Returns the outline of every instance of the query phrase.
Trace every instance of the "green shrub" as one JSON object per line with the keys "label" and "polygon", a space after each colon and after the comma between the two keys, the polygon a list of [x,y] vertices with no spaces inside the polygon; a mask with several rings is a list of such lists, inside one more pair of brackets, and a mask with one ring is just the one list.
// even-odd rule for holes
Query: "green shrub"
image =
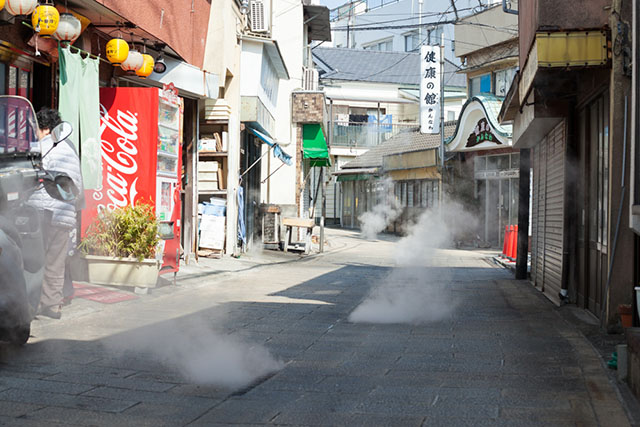
{"label": "green shrub", "polygon": [[140,261],[146,258],[153,258],[159,241],[158,230],[158,223],[155,213],[155,208],[148,204],[139,204],[111,210],[105,209],[100,212],[95,220],[88,228],[86,234],[79,246],[85,254],[107,256],[113,256],[125,258],[136,258]]}

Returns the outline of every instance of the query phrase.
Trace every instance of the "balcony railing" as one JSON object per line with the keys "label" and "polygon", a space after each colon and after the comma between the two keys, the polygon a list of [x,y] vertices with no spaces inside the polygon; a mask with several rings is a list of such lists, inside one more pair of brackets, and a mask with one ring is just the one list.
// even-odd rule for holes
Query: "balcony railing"
{"label": "balcony railing", "polygon": [[351,122],[336,122],[333,126],[333,140],[330,144],[334,147],[367,148],[376,146],[386,141],[399,133],[418,130],[419,125],[415,123],[380,124],[363,122],[359,123]]}

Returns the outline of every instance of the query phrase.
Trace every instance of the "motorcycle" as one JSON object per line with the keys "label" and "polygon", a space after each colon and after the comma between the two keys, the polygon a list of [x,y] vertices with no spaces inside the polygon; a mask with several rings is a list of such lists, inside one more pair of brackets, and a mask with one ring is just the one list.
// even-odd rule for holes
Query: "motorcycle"
{"label": "motorcycle", "polygon": [[[31,322],[35,316],[41,293],[46,260],[43,228],[43,212],[27,203],[31,194],[44,186],[49,195],[59,200],[74,201],[79,192],[69,176],[64,173],[44,170],[42,160],[48,153],[41,153],[35,112],[29,100],[20,96],[0,96],[0,340],[22,345],[26,343],[30,336]],[[54,147],[72,134],[72,128],[69,123],[63,122],[51,131]]]}

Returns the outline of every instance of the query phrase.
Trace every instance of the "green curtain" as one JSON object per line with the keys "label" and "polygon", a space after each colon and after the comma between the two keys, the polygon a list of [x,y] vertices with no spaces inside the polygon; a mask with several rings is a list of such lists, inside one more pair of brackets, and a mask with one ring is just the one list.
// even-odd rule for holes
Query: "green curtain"
{"label": "green curtain", "polygon": [[59,109],[62,119],[70,123],[73,127],[74,131],[70,139],[80,154],[84,189],[96,189],[101,186],[102,180],[101,148],[99,130],[100,111],[99,106],[99,60],[88,56],[84,58],[79,54],[72,53],[69,48],[59,48],[60,82]]}

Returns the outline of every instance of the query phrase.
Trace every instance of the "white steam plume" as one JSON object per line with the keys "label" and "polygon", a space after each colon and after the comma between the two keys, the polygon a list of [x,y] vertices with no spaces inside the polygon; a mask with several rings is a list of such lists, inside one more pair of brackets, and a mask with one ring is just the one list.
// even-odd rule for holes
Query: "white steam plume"
{"label": "white steam plume", "polygon": [[193,383],[221,386],[231,388],[242,387],[259,378],[281,369],[285,365],[280,361],[276,360],[263,345],[251,345],[229,335],[223,335],[202,327],[195,322],[189,322],[190,325],[171,323],[163,323],[162,327],[143,328],[135,333],[110,339],[107,346],[124,354],[129,352],[140,353],[173,369]]}
{"label": "white steam plume", "polygon": [[378,233],[382,232],[390,224],[401,214],[402,210],[401,203],[397,200],[393,194],[393,181],[389,178],[385,178],[377,183],[375,194],[378,200],[371,210],[366,212],[359,217],[361,232],[364,237],[371,240],[376,239]]}
{"label": "white steam plume", "polygon": [[410,227],[408,235],[398,242],[395,254],[395,262],[397,266],[367,297],[351,314],[349,318],[350,322],[375,323],[408,323],[413,324],[439,321],[449,316],[458,305],[447,284],[446,268],[429,269],[424,267],[439,266],[446,267],[446,260],[442,261],[443,254],[437,250],[449,247],[459,235],[474,232],[477,224],[477,219],[465,211],[459,203],[448,202],[443,205],[442,209],[427,210],[420,217],[417,223]]}

